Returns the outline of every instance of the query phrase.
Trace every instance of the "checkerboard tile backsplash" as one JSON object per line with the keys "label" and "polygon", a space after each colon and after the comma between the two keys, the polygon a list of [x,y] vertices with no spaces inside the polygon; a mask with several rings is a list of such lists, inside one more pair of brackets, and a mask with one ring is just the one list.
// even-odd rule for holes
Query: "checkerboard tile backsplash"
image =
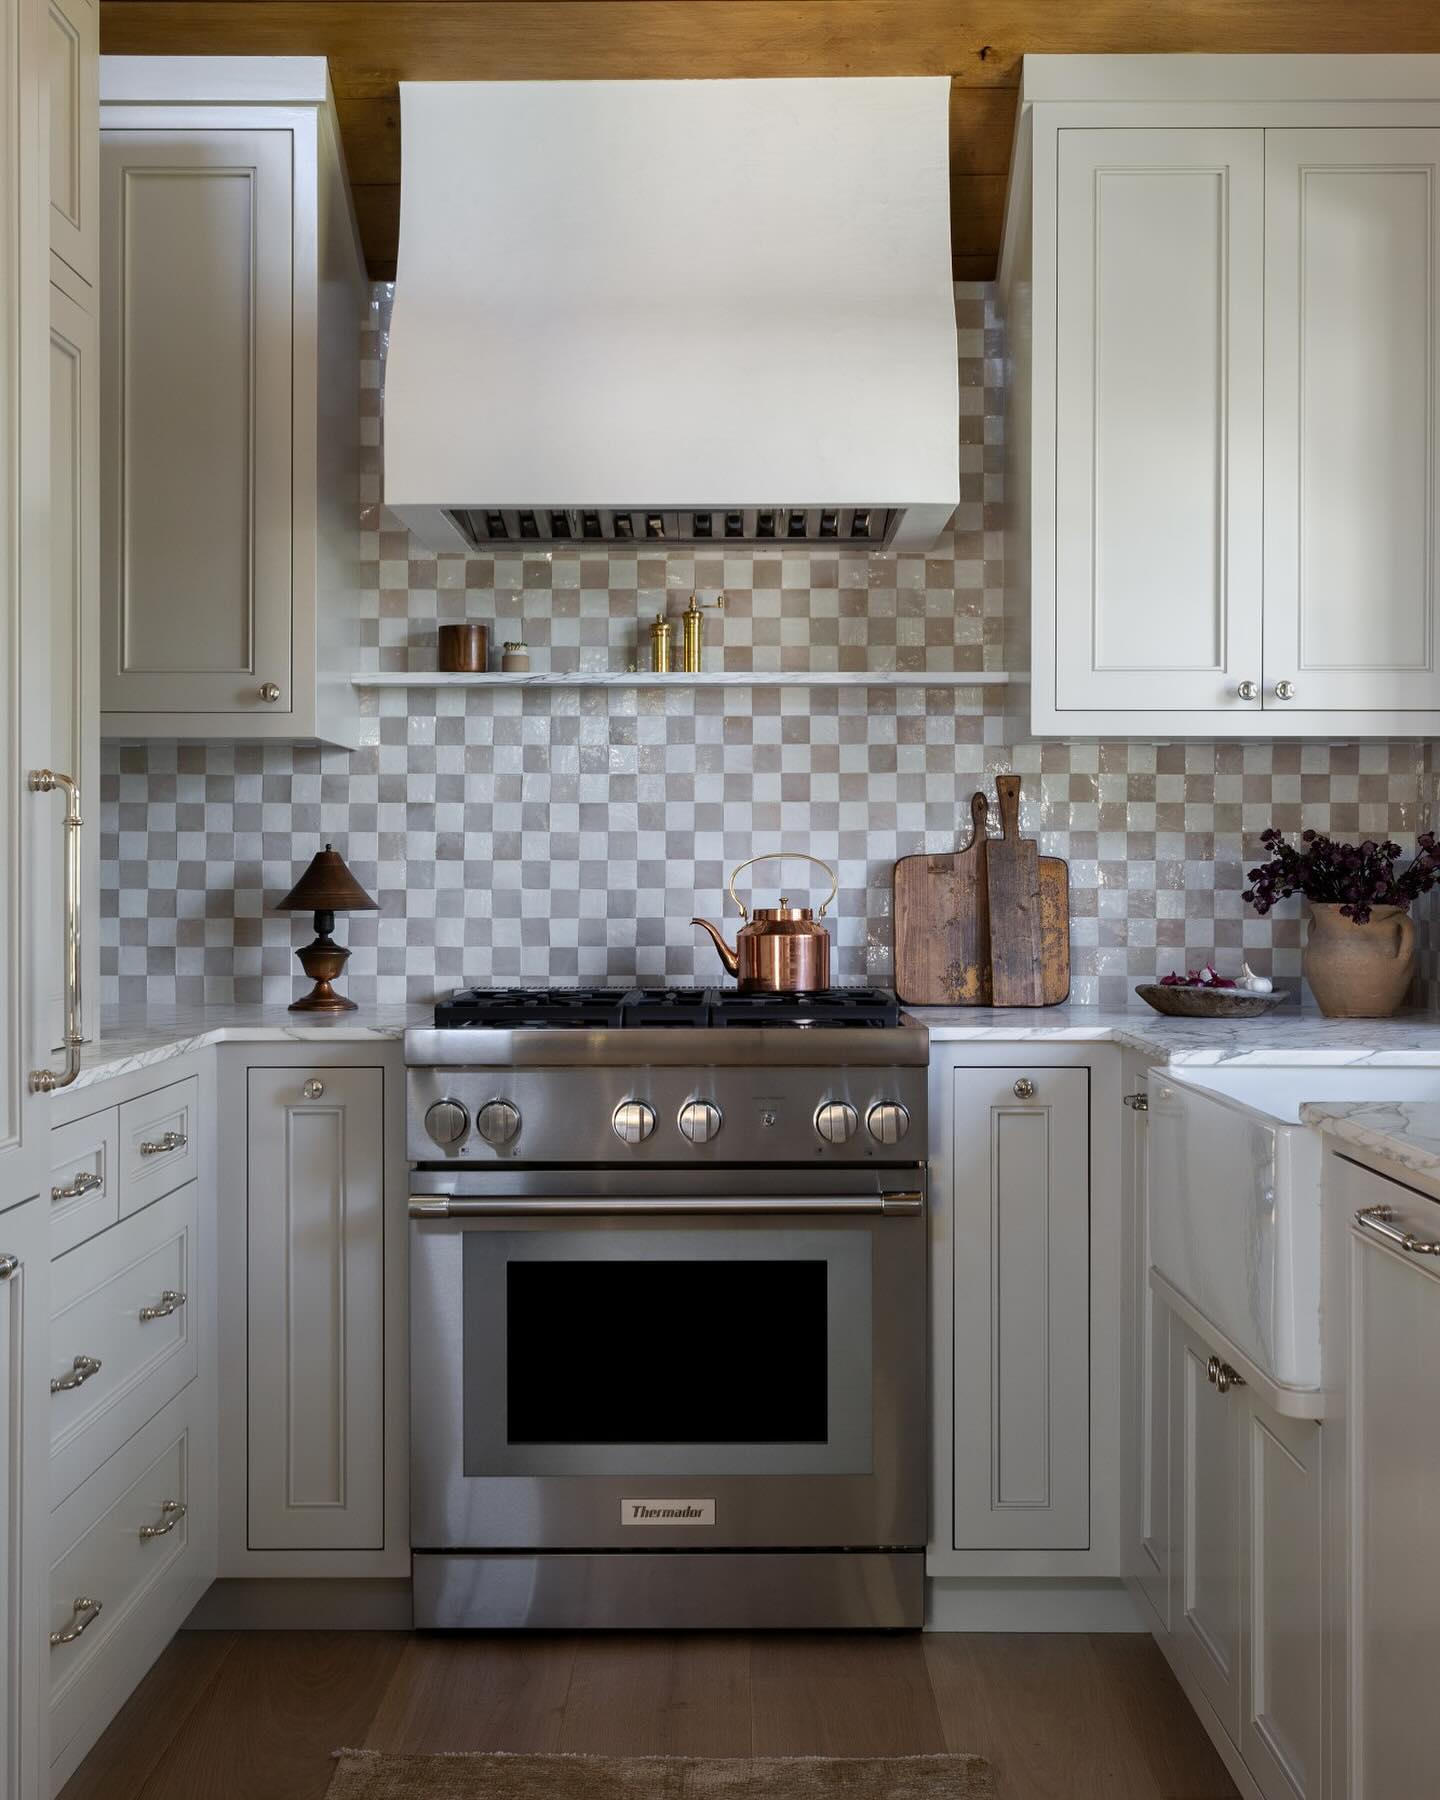
{"label": "checkerboard tile backsplash", "polygon": [[[1001,689],[382,690],[369,696],[371,742],[355,753],[286,746],[105,746],[102,779],[102,998],[105,1002],[289,1001],[300,977],[292,949],[310,938],[310,921],[269,912],[323,840],[335,843],[381,910],[341,918],[337,935],[354,950],[342,985],[361,1002],[422,999],[459,982],[697,982],[720,978],[715,952],[688,921],[696,914],[723,919],[728,869],[760,851],[806,850],[837,868],[836,979],[890,979],[890,872],[896,857],[966,836],[971,790],[1012,769],[1024,777],[1023,828],[1071,864],[1073,999],[1119,1003],[1139,980],[1209,959],[1299,981],[1300,923],[1294,901],[1262,921],[1239,898],[1265,826],[1412,839],[1436,817],[1431,750],[1414,744],[1306,745],[1019,741]],[[364,653],[382,668],[433,669],[437,624],[471,617],[492,623],[492,644],[523,635],[538,669],[621,668],[642,659],[649,618],[724,591],[725,611],[710,618],[711,665],[728,669],[999,668],[1001,652],[1001,350],[990,288],[961,289],[962,501],[951,531],[928,557],[781,550],[737,556],[550,553],[435,558],[394,527],[378,506],[380,393],[389,289],[377,287],[364,332],[364,505],[358,523],[365,594]],[[761,892],[781,873],[796,892],[804,865],[754,870]],[[1433,990],[1434,957],[1422,919],[1423,974]]]}

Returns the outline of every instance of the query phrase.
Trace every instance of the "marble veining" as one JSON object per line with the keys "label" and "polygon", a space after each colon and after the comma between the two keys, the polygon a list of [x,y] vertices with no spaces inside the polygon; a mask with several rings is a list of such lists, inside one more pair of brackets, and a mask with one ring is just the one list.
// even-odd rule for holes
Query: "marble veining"
{"label": "marble veining", "polygon": [[83,1049],[81,1073],[66,1093],[124,1075],[224,1042],[362,1043],[402,1038],[407,1027],[432,1023],[433,1008],[421,1005],[372,1006],[344,1015],[294,1014],[285,1007],[227,1003],[168,1008],[122,1007],[102,1010],[100,1037]]}
{"label": "marble veining", "polygon": [[1329,1136],[1377,1156],[1405,1171],[1440,1182],[1440,1102],[1302,1103],[1301,1116],[1305,1123],[1322,1127]]}
{"label": "marble veining", "polygon": [[1214,1020],[1165,1017],[1148,1009],[1064,1005],[1046,1009],[912,1008],[909,1015],[927,1025],[933,1042],[1031,1040],[1109,1042],[1162,1058],[1196,1064],[1305,1061],[1314,1063],[1349,1064],[1440,1060],[1440,1018],[1420,1011],[1377,1020],[1333,1020],[1313,1011],[1285,1007],[1256,1020]]}

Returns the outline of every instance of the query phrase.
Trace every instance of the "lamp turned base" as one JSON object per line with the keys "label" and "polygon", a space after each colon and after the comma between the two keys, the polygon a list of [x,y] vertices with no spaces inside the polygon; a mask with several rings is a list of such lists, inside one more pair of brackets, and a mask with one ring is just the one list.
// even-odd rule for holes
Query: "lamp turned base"
{"label": "lamp turned base", "polygon": [[357,1003],[335,992],[331,984],[341,973],[351,953],[348,949],[334,943],[327,934],[321,934],[310,944],[298,950],[296,954],[306,976],[316,983],[311,991],[291,1004],[288,1010],[334,1013],[357,1010]]}

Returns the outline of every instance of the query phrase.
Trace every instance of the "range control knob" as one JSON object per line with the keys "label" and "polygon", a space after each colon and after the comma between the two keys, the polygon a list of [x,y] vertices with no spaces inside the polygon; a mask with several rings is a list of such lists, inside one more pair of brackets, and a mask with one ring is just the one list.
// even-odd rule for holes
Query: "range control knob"
{"label": "range control knob", "polygon": [[689,1101],[681,1109],[677,1118],[680,1132],[692,1143],[702,1145],[708,1143],[718,1135],[723,1122],[723,1116],[719,1107],[709,1101]]}
{"label": "range control knob", "polygon": [[625,1143],[632,1146],[639,1144],[649,1137],[654,1129],[656,1121],[654,1110],[643,1101],[626,1101],[616,1107],[612,1116],[612,1123],[615,1134]]}
{"label": "range control knob", "polygon": [[508,1143],[518,1134],[521,1124],[521,1116],[517,1107],[505,1100],[491,1100],[479,1109],[476,1120],[477,1129],[484,1140],[493,1147],[499,1147]]}
{"label": "range control knob", "polygon": [[814,1121],[816,1132],[826,1142],[832,1144],[844,1144],[853,1136],[858,1127],[859,1121],[856,1109],[847,1102],[833,1100],[823,1103],[817,1110]]}
{"label": "range control knob", "polygon": [[879,1102],[871,1107],[867,1115],[867,1127],[872,1137],[882,1145],[890,1146],[899,1142],[908,1132],[910,1125],[910,1116],[905,1106],[895,1102]]}
{"label": "range control knob", "polygon": [[463,1104],[449,1099],[443,1099],[430,1106],[425,1116],[426,1130],[437,1145],[447,1148],[461,1141],[469,1129],[469,1114]]}

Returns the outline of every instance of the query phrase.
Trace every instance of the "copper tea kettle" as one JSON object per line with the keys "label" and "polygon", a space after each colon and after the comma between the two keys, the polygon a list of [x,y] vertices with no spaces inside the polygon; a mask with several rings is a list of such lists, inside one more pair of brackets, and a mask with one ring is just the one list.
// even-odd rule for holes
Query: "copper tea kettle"
{"label": "copper tea kettle", "polygon": [[[728,887],[743,922],[733,950],[727,945],[719,928],[708,920],[695,918],[690,922],[704,929],[712,939],[727,973],[735,977],[741,991],[815,991],[829,987],[830,934],[822,922],[839,888],[835,872],[819,858],[804,853],[784,852],[754,856],[733,870]],[[736,893],[735,883],[742,872],[761,860],[783,860],[789,858],[808,860],[823,869],[832,882],[829,895],[816,912],[807,907],[792,907],[783,894],[775,908],[747,909]]]}

